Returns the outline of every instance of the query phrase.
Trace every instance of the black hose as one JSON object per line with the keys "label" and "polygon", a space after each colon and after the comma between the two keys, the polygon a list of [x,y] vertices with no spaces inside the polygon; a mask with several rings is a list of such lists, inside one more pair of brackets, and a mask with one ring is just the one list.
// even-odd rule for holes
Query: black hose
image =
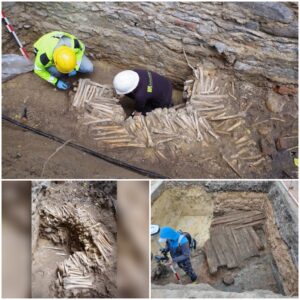
{"label": "black hose", "polygon": [[[157,173],[140,168],[121,161],[108,156],[97,152],[85,147],[75,143],[70,142],[66,145],[88,154],[106,161],[110,163],[137,173],[150,178],[154,178],[167,179],[168,177],[162,175]],[[5,115],[2,115],[2,119],[15,125],[39,135],[55,141],[62,144],[66,143],[65,140],[52,134],[44,132],[40,130],[27,125]]]}

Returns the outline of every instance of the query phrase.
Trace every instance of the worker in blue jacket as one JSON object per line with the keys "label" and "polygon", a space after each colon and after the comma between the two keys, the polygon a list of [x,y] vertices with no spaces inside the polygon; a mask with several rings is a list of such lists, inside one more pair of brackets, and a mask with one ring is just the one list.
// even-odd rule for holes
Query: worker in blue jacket
{"label": "worker in blue jacket", "polygon": [[170,252],[173,262],[177,263],[179,267],[183,269],[187,275],[191,278],[192,282],[194,282],[197,280],[197,276],[194,271],[191,264],[190,257],[190,247],[188,239],[182,234],[178,232],[170,227],[162,227],[160,231],[160,235],[159,242],[162,243],[166,243],[166,249]]}

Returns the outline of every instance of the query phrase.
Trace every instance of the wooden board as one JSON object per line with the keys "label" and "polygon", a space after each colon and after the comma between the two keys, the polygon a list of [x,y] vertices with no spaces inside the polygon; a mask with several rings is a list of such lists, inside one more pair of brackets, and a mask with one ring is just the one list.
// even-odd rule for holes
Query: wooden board
{"label": "wooden board", "polygon": [[215,274],[217,271],[219,264],[219,262],[214,249],[213,248],[212,244],[210,240],[209,240],[205,243],[204,247],[204,251],[206,254],[208,264],[209,268],[209,272],[212,274]]}
{"label": "wooden board", "polygon": [[225,266],[228,268],[236,268],[246,259],[254,256],[258,256],[260,250],[265,249],[259,237],[251,225],[254,224],[263,224],[264,216],[260,211],[250,211],[248,212],[239,212],[224,216],[215,218],[213,221],[214,226],[211,227],[210,234],[210,238],[203,247],[206,255],[210,273],[215,274],[220,266]]}
{"label": "wooden board", "polygon": [[235,224],[236,225],[241,225],[249,223],[256,221],[263,221],[265,217],[263,213],[259,211],[245,211],[243,212],[235,212],[228,214],[224,216],[216,217],[213,219],[212,226],[221,225],[226,225],[226,226]]}
{"label": "wooden board", "polygon": [[223,249],[227,246],[223,245],[222,246],[222,242],[219,237],[220,237],[221,232],[222,232],[220,228],[216,228],[216,229],[212,231],[211,238],[212,245],[216,253],[217,258],[219,263],[218,266],[225,266],[227,265],[227,261],[224,251],[223,253]]}

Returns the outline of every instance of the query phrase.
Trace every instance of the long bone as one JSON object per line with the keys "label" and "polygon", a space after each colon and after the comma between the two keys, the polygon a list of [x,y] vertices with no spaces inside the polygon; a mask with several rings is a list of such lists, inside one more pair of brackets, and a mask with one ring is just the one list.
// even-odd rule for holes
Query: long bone
{"label": "long bone", "polygon": [[95,140],[103,140],[103,142],[109,141],[113,141],[117,139],[123,139],[127,141],[131,141],[131,140],[128,134],[120,134],[122,135],[118,135],[108,136],[107,135],[101,136],[96,136],[92,138]]}
{"label": "long bone", "polygon": [[205,118],[199,118],[198,120],[202,126],[206,129],[206,131],[216,139],[219,139],[219,136],[214,133],[211,127],[208,122],[207,122]]}
{"label": "long bone", "polygon": [[143,144],[129,143],[116,143],[118,144],[113,144],[109,146],[112,148],[116,148],[131,147],[141,148],[145,148],[147,147]]}
{"label": "long bone", "polygon": [[251,106],[252,104],[250,103],[246,108],[245,110],[237,114],[233,115],[227,116],[216,118],[212,118],[209,120],[214,121],[224,120],[238,118],[242,118],[246,117],[246,114],[248,110]]}
{"label": "long bone", "polygon": [[125,134],[129,135],[128,134],[127,130],[123,129],[125,128],[113,130],[109,129],[111,130],[101,130],[94,128],[90,130],[90,133],[93,134],[97,134],[97,136],[105,136],[115,134]]}
{"label": "long bone", "polygon": [[240,177],[242,177],[238,170],[234,166],[223,154],[222,156],[223,160],[227,163],[230,168]]}
{"label": "long bone", "polygon": [[244,123],[243,120],[240,120],[234,124],[229,128],[225,131],[229,131],[228,132],[235,130],[234,129],[238,127]]}
{"label": "long bone", "polygon": [[196,128],[197,135],[197,139],[198,141],[203,140],[203,137],[201,133],[200,126],[197,114],[197,110],[196,112],[195,110],[193,114]]}
{"label": "long bone", "polygon": [[220,105],[218,106],[211,107],[205,108],[200,107],[198,108],[197,106],[196,110],[201,112],[202,110],[202,112],[207,111],[212,111],[219,110],[224,108],[224,105]]}
{"label": "long bone", "polygon": [[141,116],[141,121],[144,127],[147,137],[148,146],[150,147],[154,147],[154,144],[152,140],[151,135],[149,131],[146,123],[143,116]]}

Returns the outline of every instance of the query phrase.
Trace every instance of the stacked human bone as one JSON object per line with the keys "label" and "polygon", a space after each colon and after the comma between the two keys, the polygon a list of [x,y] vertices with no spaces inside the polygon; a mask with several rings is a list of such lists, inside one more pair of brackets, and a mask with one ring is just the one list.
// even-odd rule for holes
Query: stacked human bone
{"label": "stacked human bone", "polygon": [[47,205],[40,209],[41,223],[41,228],[52,228],[52,234],[47,234],[47,238],[51,240],[56,244],[64,244],[63,235],[59,233],[59,228],[63,227],[72,229],[77,235],[76,237],[83,246],[84,251],[76,251],[63,261],[58,264],[56,285],[59,297],[69,296],[68,292],[70,289],[72,293],[86,292],[87,295],[92,296],[95,280],[95,273],[100,272],[106,272],[107,269],[111,268],[115,260],[115,240],[112,234],[105,228],[103,224],[96,222],[88,211],[81,207],[75,207],[70,203],[57,207]]}
{"label": "stacked human bone", "polygon": [[[251,106],[251,103],[242,108],[240,103],[235,95],[235,87],[234,82],[223,81],[222,79],[212,75],[209,71],[204,71],[201,65],[197,65],[197,67],[193,68],[194,80],[189,80],[185,82],[184,91],[187,96],[187,108],[190,104],[195,111],[199,112],[203,118],[207,120],[213,129],[220,137],[219,141],[222,148],[221,155],[224,160],[236,174],[242,177],[245,169],[261,166],[266,167],[267,160],[262,154],[257,144],[251,135],[251,131],[248,127],[245,119],[247,112]],[[222,141],[222,136],[230,138],[232,142],[228,143],[223,148]]]}
{"label": "stacked human bone", "polygon": [[88,79],[80,79],[78,86],[72,105],[75,108],[79,111],[84,111],[86,119],[93,124],[93,122],[98,123],[99,119],[103,122],[120,122],[124,121],[125,117],[125,113],[123,109],[119,103],[118,99],[114,97],[112,86],[108,85],[102,85],[92,81]]}
{"label": "stacked human bone", "polygon": [[143,148],[153,148],[158,157],[164,158],[168,155],[176,156],[181,144],[199,143],[202,149],[212,146],[217,150],[227,165],[239,176],[243,177],[243,173],[249,168],[261,166],[266,160],[262,155],[246,125],[245,118],[250,105],[240,109],[240,104],[235,95],[234,82],[230,82],[211,71],[204,70],[199,64],[193,71],[193,79],[185,81],[184,90],[187,101],[186,105],[182,104],[171,108],[158,108],[150,112],[145,116],[137,116],[125,119],[125,112],[115,97],[111,86],[103,86],[88,80],[81,80],[73,102],[73,106],[80,109],[86,104],[84,114],[81,125],[88,126],[88,131],[95,141],[99,141],[99,146],[114,148],[138,147]]}
{"label": "stacked human bone", "polygon": [[[207,134],[216,139],[219,137],[213,131],[206,119],[200,116],[191,105],[180,109],[172,108],[156,109],[145,116],[138,116],[124,120],[125,113],[117,99],[112,96],[109,101],[108,96],[103,97],[100,91],[104,89],[108,91],[110,95],[113,95],[112,89],[110,92],[109,87],[96,84],[90,81],[81,80],[72,106],[80,110],[87,104],[96,109],[96,113],[85,106],[85,110],[84,117],[81,124],[85,126],[89,126],[89,132],[94,139],[106,144],[113,148],[120,147],[152,147],[159,148],[162,144],[178,140],[189,142],[196,140],[200,141],[205,139]],[[93,92],[88,91],[94,86]],[[117,113],[120,113],[120,118],[118,119]],[[97,103],[93,103],[103,101],[103,104]],[[111,113],[107,113],[110,108]]]}

